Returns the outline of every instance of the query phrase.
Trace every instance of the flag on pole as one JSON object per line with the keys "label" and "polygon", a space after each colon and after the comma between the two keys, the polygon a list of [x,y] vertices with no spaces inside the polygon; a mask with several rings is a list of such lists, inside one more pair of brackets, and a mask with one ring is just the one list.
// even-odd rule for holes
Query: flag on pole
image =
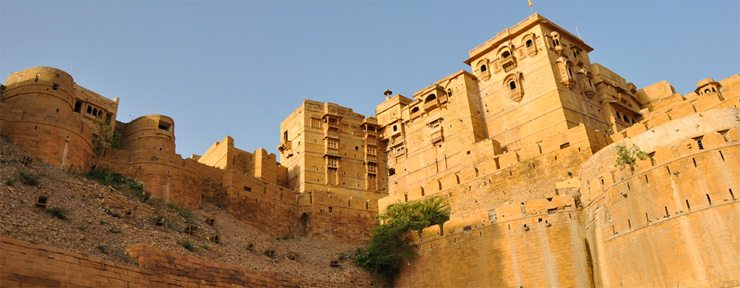
{"label": "flag on pole", "polygon": [[528,4],[531,9],[533,7],[533,3],[532,0],[528,0]]}

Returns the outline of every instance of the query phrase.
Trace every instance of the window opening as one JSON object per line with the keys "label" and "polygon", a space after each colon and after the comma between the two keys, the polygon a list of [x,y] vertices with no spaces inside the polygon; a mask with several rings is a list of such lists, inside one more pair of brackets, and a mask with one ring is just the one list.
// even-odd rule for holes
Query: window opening
{"label": "window opening", "polygon": [[693,139],[697,142],[697,145],[699,149],[700,150],[704,150],[704,146],[702,141],[703,137],[698,137]]}
{"label": "window opening", "polygon": [[159,121],[158,128],[165,131],[169,131],[171,127],[172,124],[164,121]]}
{"label": "window opening", "polygon": [[431,102],[432,101],[436,99],[436,95],[435,94],[431,94],[425,98],[425,103]]}

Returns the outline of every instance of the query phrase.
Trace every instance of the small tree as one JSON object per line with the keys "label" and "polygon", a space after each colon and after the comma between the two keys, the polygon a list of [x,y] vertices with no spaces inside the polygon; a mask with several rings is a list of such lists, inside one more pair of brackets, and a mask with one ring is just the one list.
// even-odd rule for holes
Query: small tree
{"label": "small tree", "polygon": [[615,167],[623,168],[627,165],[630,169],[630,171],[634,171],[634,166],[638,157],[641,161],[647,158],[647,154],[643,151],[637,146],[633,144],[632,148],[628,148],[624,145],[617,145],[616,147],[617,157]]}
{"label": "small tree", "polygon": [[117,134],[115,136],[112,128],[110,124],[99,118],[96,121],[98,134],[94,137],[93,142],[93,151],[96,156],[96,162],[94,168],[96,172],[99,167],[100,161],[106,150],[116,147],[118,144]]}
{"label": "small tree", "polygon": [[441,197],[431,197],[418,201],[392,204],[377,218],[382,222],[374,230],[373,237],[368,246],[357,250],[354,259],[356,265],[372,273],[381,282],[388,284],[393,281],[400,271],[403,263],[412,259],[417,255],[412,244],[407,241],[408,232],[414,230],[420,235],[424,228],[434,225],[438,225],[442,228],[443,223],[449,219],[450,209],[446,199]]}

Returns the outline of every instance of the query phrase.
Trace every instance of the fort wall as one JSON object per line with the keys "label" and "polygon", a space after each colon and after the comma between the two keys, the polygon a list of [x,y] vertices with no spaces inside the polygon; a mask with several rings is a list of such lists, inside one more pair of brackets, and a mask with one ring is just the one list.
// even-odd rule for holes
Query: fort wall
{"label": "fort wall", "polygon": [[437,226],[425,229],[422,240],[417,241],[419,257],[403,267],[399,280],[395,283],[396,287],[590,287],[592,280],[589,268],[587,250],[579,220],[579,213],[573,207],[556,212],[527,215],[520,213],[508,216],[506,220],[490,222],[480,219],[472,219],[465,221],[450,221],[444,225],[444,235],[440,236]]}
{"label": "fort wall", "polygon": [[[560,134],[555,134],[542,143],[529,145],[518,150],[478,159],[473,154],[459,153],[464,157],[458,161],[466,164],[445,173],[440,173],[431,178],[422,186],[396,190],[387,197],[378,201],[382,212],[389,205],[394,203],[418,200],[426,197],[441,196],[448,198],[452,209],[452,218],[465,218],[478,214],[487,214],[496,207],[508,203],[518,203],[565,193],[577,194],[557,184],[574,178],[578,171],[578,166],[592,155],[589,139],[598,136],[586,129],[583,124]],[[485,141],[478,143],[485,145]]]}
{"label": "fort wall", "polygon": [[307,235],[315,239],[333,240],[348,243],[364,243],[370,239],[372,229],[377,223],[378,208],[376,199],[357,196],[349,196],[342,194],[323,191],[314,191],[307,193],[301,193],[298,198],[301,220],[301,224],[305,229]]}
{"label": "fort wall", "polygon": [[[738,109],[720,109],[697,114],[669,122],[650,131],[614,144],[600,151],[584,165],[581,171],[583,195],[587,241],[591,243],[591,253],[597,256],[594,263],[598,286],[648,286],[731,287],[740,283],[736,272],[740,267],[734,259],[739,254],[737,241],[729,231],[737,231],[740,227],[734,219],[738,219],[737,196],[739,168],[736,164],[740,159],[740,122]],[[647,159],[638,161],[635,170],[611,168],[617,157],[614,145],[636,145],[651,156]]]}

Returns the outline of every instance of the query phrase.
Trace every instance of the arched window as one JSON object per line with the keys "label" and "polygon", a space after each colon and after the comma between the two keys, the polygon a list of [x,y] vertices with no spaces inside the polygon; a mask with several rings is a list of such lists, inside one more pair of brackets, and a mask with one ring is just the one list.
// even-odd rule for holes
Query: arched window
{"label": "arched window", "polygon": [[512,80],[512,81],[509,82],[509,86],[510,90],[515,90],[517,87],[516,82]]}
{"label": "arched window", "polygon": [[711,90],[707,88],[707,89],[704,90],[704,93],[710,93],[711,91]]}
{"label": "arched window", "polygon": [[413,109],[412,107],[411,113],[415,113],[419,111],[419,107],[414,107]]}
{"label": "arched window", "polygon": [[399,129],[397,129],[397,125],[393,125],[393,132],[395,132]]}
{"label": "arched window", "polygon": [[713,87],[712,90],[714,92],[716,92],[716,88]]}
{"label": "arched window", "polygon": [[427,103],[435,100],[436,99],[436,95],[435,94],[431,94],[425,98],[425,103]]}
{"label": "arched window", "polygon": [[533,41],[530,39],[528,39],[525,44],[527,48],[531,47],[533,45]]}
{"label": "arched window", "polygon": [[511,53],[508,51],[504,51],[501,55],[502,58],[505,59],[511,56]]}
{"label": "arched window", "polygon": [[484,64],[480,66],[480,71],[482,72],[486,72],[487,70],[487,66]]}

